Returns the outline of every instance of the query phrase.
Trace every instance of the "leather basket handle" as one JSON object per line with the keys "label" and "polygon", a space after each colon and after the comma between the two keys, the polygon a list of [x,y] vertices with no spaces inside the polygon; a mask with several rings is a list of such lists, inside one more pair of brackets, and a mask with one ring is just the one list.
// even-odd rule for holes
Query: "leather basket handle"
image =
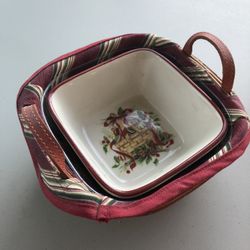
{"label": "leather basket handle", "polygon": [[220,39],[213,35],[209,33],[205,32],[200,32],[191,36],[187,41],[183,48],[183,51],[186,55],[191,56],[194,42],[197,40],[202,39],[207,41],[211,43],[216,49],[220,56],[222,63],[222,89],[229,95],[231,91],[233,86],[235,74],[235,66],[233,58],[229,50],[226,46]]}
{"label": "leather basket handle", "polygon": [[68,178],[74,177],[73,176],[65,162],[65,158],[62,150],[54,138],[51,134],[46,125],[40,116],[40,115],[35,104],[32,105],[23,107],[22,109],[22,113],[23,117],[34,137],[41,149],[44,153],[45,154],[50,157],[50,158],[60,171]]}

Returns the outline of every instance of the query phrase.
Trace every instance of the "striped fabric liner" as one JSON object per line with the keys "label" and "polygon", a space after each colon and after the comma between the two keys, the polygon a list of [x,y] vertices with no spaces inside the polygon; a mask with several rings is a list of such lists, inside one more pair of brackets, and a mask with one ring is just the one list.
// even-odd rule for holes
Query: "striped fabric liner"
{"label": "striped fabric liner", "polygon": [[63,179],[60,177],[60,173],[54,164],[49,158],[47,155],[47,159],[49,160],[51,168],[53,169],[48,170],[43,168],[39,165],[39,167],[41,174],[42,179],[45,185],[53,192],[62,198],[72,199],[77,200],[83,200],[100,204],[110,205],[115,203],[115,200],[106,196],[104,196],[95,192],[91,191],[88,186],[81,182],[76,178]]}
{"label": "striped fabric liner", "polygon": [[114,204],[117,204],[119,202],[120,203],[124,203],[122,201],[118,201],[109,197],[106,196],[102,201],[101,205],[102,203],[102,205],[106,205],[110,206]]}
{"label": "striped fabric liner", "polygon": [[25,119],[24,119],[22,114],[20,113],[19,115],[18,113],[19,119],[23,127],[24,136],[27,138],[32,139],[34,139],[34,137],[28,125],[25,121]]}
{"label": "striped fabric liner", "polygon": [[231,122],[235,122],[236,121],[240,118],[245,118],[249,121],[248,122],[250,121],[248,114],[245,111],[238,109],[227,109],[230,117]]}
{"label": "striped fabric liner", "polygon": [[64,59],[54,64],[53,65],[53,72],[52,87],[55,86],[62,81],[66,79],[69,72],[73,65],[75,60],[75,56],[71,56],[69,57]]}
{"label": "striped fabric liner", "polygon": [[190,67],[182,67],[181,70],[189,77],[190,77],[193,81],[198,82],[196,81],[201,82],[211,83],[212,81],[210,77],[206,71],[206,70],[198,66],[192,66]]}
{"label": "striped fabric liner", "polygon": [[[193,63],[202,68],[205,69],[209,76],[214,82],[215,83],[220,86],[221,86],[221,79],[206,65],[200,60],[194,56],[192,55],[190,58]],[[236,95],[234,91],[232,90],[230,94],[232,96]]]}
{"label": "striped fabric liner", "polygon": [[224,147],[209,159],[208,161],[211,162],[219,158],[226,153],[231,150],[231,144],[228,142]]}
{"label": "striped fabric liner", "polygon": [[150,48],[163,46],[167,44],[172,43],[171,41],[165,38],[156,36],[155,34],[148,34],[146,40],[145,44],[144,45],[145,48]]}
{"label": "striped fabric liner", "polygon": [[102,62],[110,58],[111,58],[114,53],[118,48],[122,39],[121,37],[117,37],[117,38],[112,39],[108,41],[104,42],[100,44],[100,51],[98,57],[98,63]]}
{"label": "striped fabric liner", "polygon": [[39,100],[41,100],[44,93],[44,92],[41,86],[35,84],[29,83],[25,86],[25,89],[31,92],[37,96]]}

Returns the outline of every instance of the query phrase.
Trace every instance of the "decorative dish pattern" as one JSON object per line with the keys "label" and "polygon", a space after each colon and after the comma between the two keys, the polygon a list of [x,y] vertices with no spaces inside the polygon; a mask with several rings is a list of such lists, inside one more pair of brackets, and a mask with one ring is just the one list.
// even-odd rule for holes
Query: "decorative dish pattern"
{"label": "decorative dish pattern", "polygon": [[115,153],[114,160],[114,164],[111,168],[119,168],[124,172],[128,174],[139,164],[151,164],[158,165],[160,154],[167,151],[170,145],[174,144],[173,136],[161,128],[160,119],[155,113],[136,109],[118,107],[117,113],[110,113],[108,117],[105,120],[103,126],[108,129],[106,130],[107,134],[103,136],[102,143],[103,149],[106,154],[110,149]]}

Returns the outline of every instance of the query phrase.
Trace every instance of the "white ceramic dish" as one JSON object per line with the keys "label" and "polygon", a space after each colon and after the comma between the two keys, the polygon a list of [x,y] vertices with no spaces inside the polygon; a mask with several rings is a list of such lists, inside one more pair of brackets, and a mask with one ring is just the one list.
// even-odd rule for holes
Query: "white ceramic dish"
{"label": "white ceramic dish", "polygon": [[147,49],[138,49],[124,54],[82,73],[58,86],[49,96],[49,107],[53,118],[90,172],[103,187],[114,195],[121,197],[134,197],[151,189],[183,169],[206,153],[220,141],[226,130],[226,122],[220,111],[213,104],[211,100],[174,66],[168,61],[157,53]]}

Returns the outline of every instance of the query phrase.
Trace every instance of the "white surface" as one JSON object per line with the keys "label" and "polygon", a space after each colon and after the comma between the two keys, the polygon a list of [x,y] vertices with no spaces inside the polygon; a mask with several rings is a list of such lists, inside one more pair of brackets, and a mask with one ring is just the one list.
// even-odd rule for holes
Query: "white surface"
{"label": "white surface", "polygon": [[[150,250],[155,249],[184,250],[248,250],[250,243],[250,180],[250,147],[244,156],[200,188],[168,208],[149,216],[118,221],[112,221],[108,224],[94,222],[72,216],[59,211],[44,198],[38,185],[32,163],[19,126],[15,109],[16,94],[22,82],[41,66],[55,57],[79,47],[109,36],[131,32],[152,32],[172,39],[182,45],[192,33],[199,31],[208,31],[220,37],[230,48],[235,60],[237,74],[234,88],[250,114],[250,76],[249,72],[250,62],[250,4],[248,0],[213,1],[209,0],[199,1],[194,0],[184,1],[148,1],[111,1],[66,1],[61,0],[27,1],[0,0],[0,17],[1,93],[0,103],[1,125],[0,204],[0,250],[55,249],[123,249]],[[218,56],[206,42],[196,42],[194,50],[195,54],[210,65],[216,72],[220,73],[221,67]]]}
{"label": "white surface", "polygon": [[[111,190],[127,193],[138,189],[155,181],[184,162],[193,157],[199,152],[203,151],[222,134],[223,122],[222,117],[208,99],[200,92],[181,74],[171,65],[158,54],[149,50],[141,49],[126,54],[87,72],[61,85],[50,96],[50,105],[57,119],[64,128],[72,142],[77,146],[81,154],[94,171]],[[101,141],[106,132],[103,128],[103,119],[118,110],[119,107],[136,109],[155,113],[160,118],[162,129],[173,135],[174,144],[170,146],[168,151],[162,153],[157,166],[152,163],[134,168],[129,175],[117,168],[111,168],[114,164],[114,154],[103,152]],[[103,90],[99,94],[99,89]]]}

